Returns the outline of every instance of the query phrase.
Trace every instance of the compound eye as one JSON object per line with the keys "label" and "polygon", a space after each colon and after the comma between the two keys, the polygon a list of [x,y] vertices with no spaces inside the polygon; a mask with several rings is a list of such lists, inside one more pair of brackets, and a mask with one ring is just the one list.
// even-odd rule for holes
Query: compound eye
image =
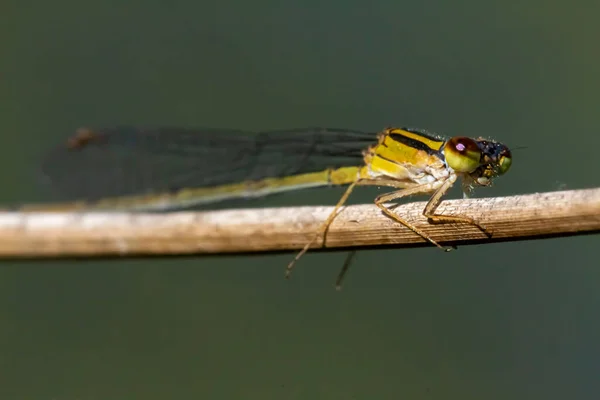
{"label": "compound eye", "polygon": [[444,148],[444,153],[448,166],[460,173],[470,173],[476,170],[481,164],[482,153],[477,143],[473,139],[466,137],[452,137],[446,144]]}
{"label": "compound eye", "polygon": [[512,158],[510,152],[508,152],[508,154],[500,156],[498,162],[498,174],[501,175],[505,174],[510,168],[512,163]]}

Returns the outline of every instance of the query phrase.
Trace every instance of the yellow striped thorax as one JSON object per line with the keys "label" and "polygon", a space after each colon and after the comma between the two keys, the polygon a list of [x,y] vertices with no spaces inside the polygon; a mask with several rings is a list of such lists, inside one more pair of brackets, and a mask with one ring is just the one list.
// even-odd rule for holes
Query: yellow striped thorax
{"label": "yellow striped thorax", "polygon": [[426,184],[446,179],[451,175],[463,176],[466,186],[490,186],[494,178],[507,172],[512,162],[510,150],[503,144],[482,138],[457,137],[445,138],[424,130],[405,128],[387,128],[380,134],[378,143],[368,149],[365,153],[366,170],[362,174],[363,179],[391,179],[419,184]]}

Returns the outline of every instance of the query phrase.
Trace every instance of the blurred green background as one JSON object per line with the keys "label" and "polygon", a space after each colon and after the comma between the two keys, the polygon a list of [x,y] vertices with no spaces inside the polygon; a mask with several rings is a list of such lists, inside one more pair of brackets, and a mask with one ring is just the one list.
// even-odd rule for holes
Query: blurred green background
{"label": "blurred green background", "polygon": [[[283,279],[283,271],[292,254],[108,261],[3,262],[0,268],[0,399],[315,399],[422,399],[597,398],[600,349],[598,236],[464,247],[447,255],[433,248],[359,252],[340,293],[332,285],[346,254],[309,254],[303,259],[290,282]],[[412,125],[448,134],[485,135],[525,149],[514,151],[514,168],[491,189],[477,191],[479,197],[598,186],[600,59],[598,48],[600,2],[432,1],[428,2],[356,1],[102,1],[9,2],[0,5],[0,127],[2,203],[44,199],[33,178],[40,155],[79,127],[123,124],[204,126],[247,129],[270,129],[322,125],[375,131],[389,125]],[[334,204],[342,190],[326,189],[280,196],[264,201],[265,205]],[[373,193],[360,190],[352,202],[371,202]]]}

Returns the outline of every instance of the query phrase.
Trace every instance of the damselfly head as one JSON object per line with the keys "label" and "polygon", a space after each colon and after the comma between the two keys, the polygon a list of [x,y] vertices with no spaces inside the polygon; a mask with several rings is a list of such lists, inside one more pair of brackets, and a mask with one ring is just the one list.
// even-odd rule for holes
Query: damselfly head
{"label": "damselfly head", "polygon": [[466,137],[452,137],[445,143],[443,151],[447,165],[456,172],[464,176],[469,176],[469,181],[478,186],[490,186],[495,177],[505,174],[511,166],[512,158],[510,150],[503,144],[482,138],[474,139]]}

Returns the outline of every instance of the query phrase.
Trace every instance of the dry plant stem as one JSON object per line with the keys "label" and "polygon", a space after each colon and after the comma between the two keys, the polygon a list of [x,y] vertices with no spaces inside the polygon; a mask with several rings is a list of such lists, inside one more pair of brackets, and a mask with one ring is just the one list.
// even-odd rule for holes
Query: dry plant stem
{"label": "dry plant stem", "polygon": [[[112,213],[74,213],[0,212],[0,258],[106,257],[279,251],[301,249],[315,234],[334,207],[285,207],[287,208],[242,209],[208,212],[184,212],[161,214]],[[393,210],[421,230],[442,243],[455,245],[538,238],[600,232],[600,188],[592,189],[543,193],[506,197],[443,201],[436,213],[448,215],[458,214],[473,218],[485,226],[493,234],[490,239],[476,227],[468,224],[431,224],[422,214],[425,202],[416,202],[398,206]],[[355,248],[385,245],[420,246],[425,243],[424,239],[400,224],[385,216],[377,206],[370,204],[343,207],[328,230],[325,240],[320,239],[311,247],[340,248]]]}

